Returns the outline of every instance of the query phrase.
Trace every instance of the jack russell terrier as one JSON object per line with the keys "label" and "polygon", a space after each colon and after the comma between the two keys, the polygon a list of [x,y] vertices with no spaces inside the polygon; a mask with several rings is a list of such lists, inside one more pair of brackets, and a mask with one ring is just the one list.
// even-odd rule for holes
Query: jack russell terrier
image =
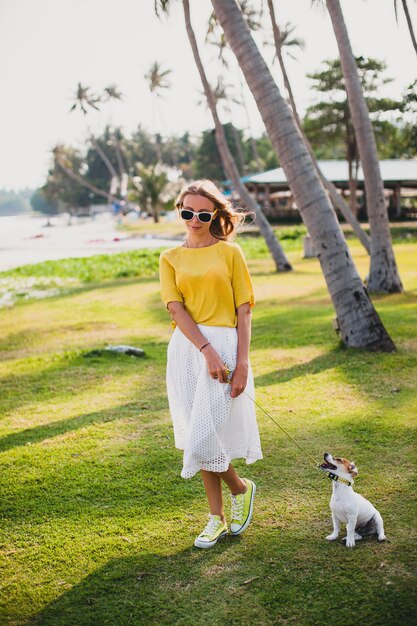
{"label": "jack russell terrier", "polygon": [[338,539],[341,522],[346,524],[346,547],[355,547],[355,540],[360,540],[365,536],[377,534],[378,540],[383,542],[386,538],[384,533],[383,520],[380,514],[374,506],[362,496],[353,490],[353,477],[357,477],[358,471],[354,463],[343,458],[333,457],[328,453],[324,453],[325,462],[319,466],[333,481],[333,490],[330,502],[330,508],[332,512],[333,532],[325,538],[330,541]]}

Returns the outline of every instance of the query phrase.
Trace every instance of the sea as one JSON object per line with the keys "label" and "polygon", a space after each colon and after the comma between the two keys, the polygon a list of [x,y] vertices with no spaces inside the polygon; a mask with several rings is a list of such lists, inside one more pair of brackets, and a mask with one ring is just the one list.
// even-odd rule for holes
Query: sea
{"label": "sea", "polygon": [[117,223],[113,214],[109,213],[97,214],[94,219],[87,217],[81,218],[71,217],[68,213],[50,217],[28,214],[13,216],[0,216],[0,271],[16,268],[23,265],[64,258],[90,256],[104,253],[108,254],[136,249],[178,245],[178,241],[156,238],[150,235],[138,237],[122,231],[117,231]]}

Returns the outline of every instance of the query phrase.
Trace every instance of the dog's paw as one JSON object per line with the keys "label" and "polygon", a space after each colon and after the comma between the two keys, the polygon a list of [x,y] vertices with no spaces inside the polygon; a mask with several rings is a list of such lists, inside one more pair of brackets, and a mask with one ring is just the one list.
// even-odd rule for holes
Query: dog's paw
{"label": "dog's paw", "polygon": [[343,539],[346,541],[346,547],[355,547],[355,540],[356,539],[347,537]]}
{"label": "dog's paw", "polygon": [[338,538],[338,534],[333,533],[331,534],[327,536],[326,535],[326,540],[331,541],[333,541],[337,539]]}
{"label": "dog's paw", "polygon": [[385,534],[381,533],[383,534],[378,535],[378,541],[381,542],[385,541],[386,539],[386,538]]}

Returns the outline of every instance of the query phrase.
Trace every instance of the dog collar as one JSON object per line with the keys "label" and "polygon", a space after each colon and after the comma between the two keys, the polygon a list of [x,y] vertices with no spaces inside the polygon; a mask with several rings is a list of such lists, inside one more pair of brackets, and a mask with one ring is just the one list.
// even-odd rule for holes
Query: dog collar
{"label": "dog collar", "polygon": [[352,482],[337,475],[329,471],[322,468],[319,468],[324,472],[327,477],[334,481],[339,482],[348,486],[350,486],[353,484],[353,480]]}

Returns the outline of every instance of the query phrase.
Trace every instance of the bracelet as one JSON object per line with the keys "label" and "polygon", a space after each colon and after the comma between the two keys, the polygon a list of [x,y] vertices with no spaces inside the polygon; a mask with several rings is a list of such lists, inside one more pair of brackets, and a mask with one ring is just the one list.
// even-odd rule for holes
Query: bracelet
{"label": "bracelet", "polygon": [[210,342],[205,342],[207,343],[203,344],[199,350],[201,352],[203,349],[209,345],[210,345]]}

